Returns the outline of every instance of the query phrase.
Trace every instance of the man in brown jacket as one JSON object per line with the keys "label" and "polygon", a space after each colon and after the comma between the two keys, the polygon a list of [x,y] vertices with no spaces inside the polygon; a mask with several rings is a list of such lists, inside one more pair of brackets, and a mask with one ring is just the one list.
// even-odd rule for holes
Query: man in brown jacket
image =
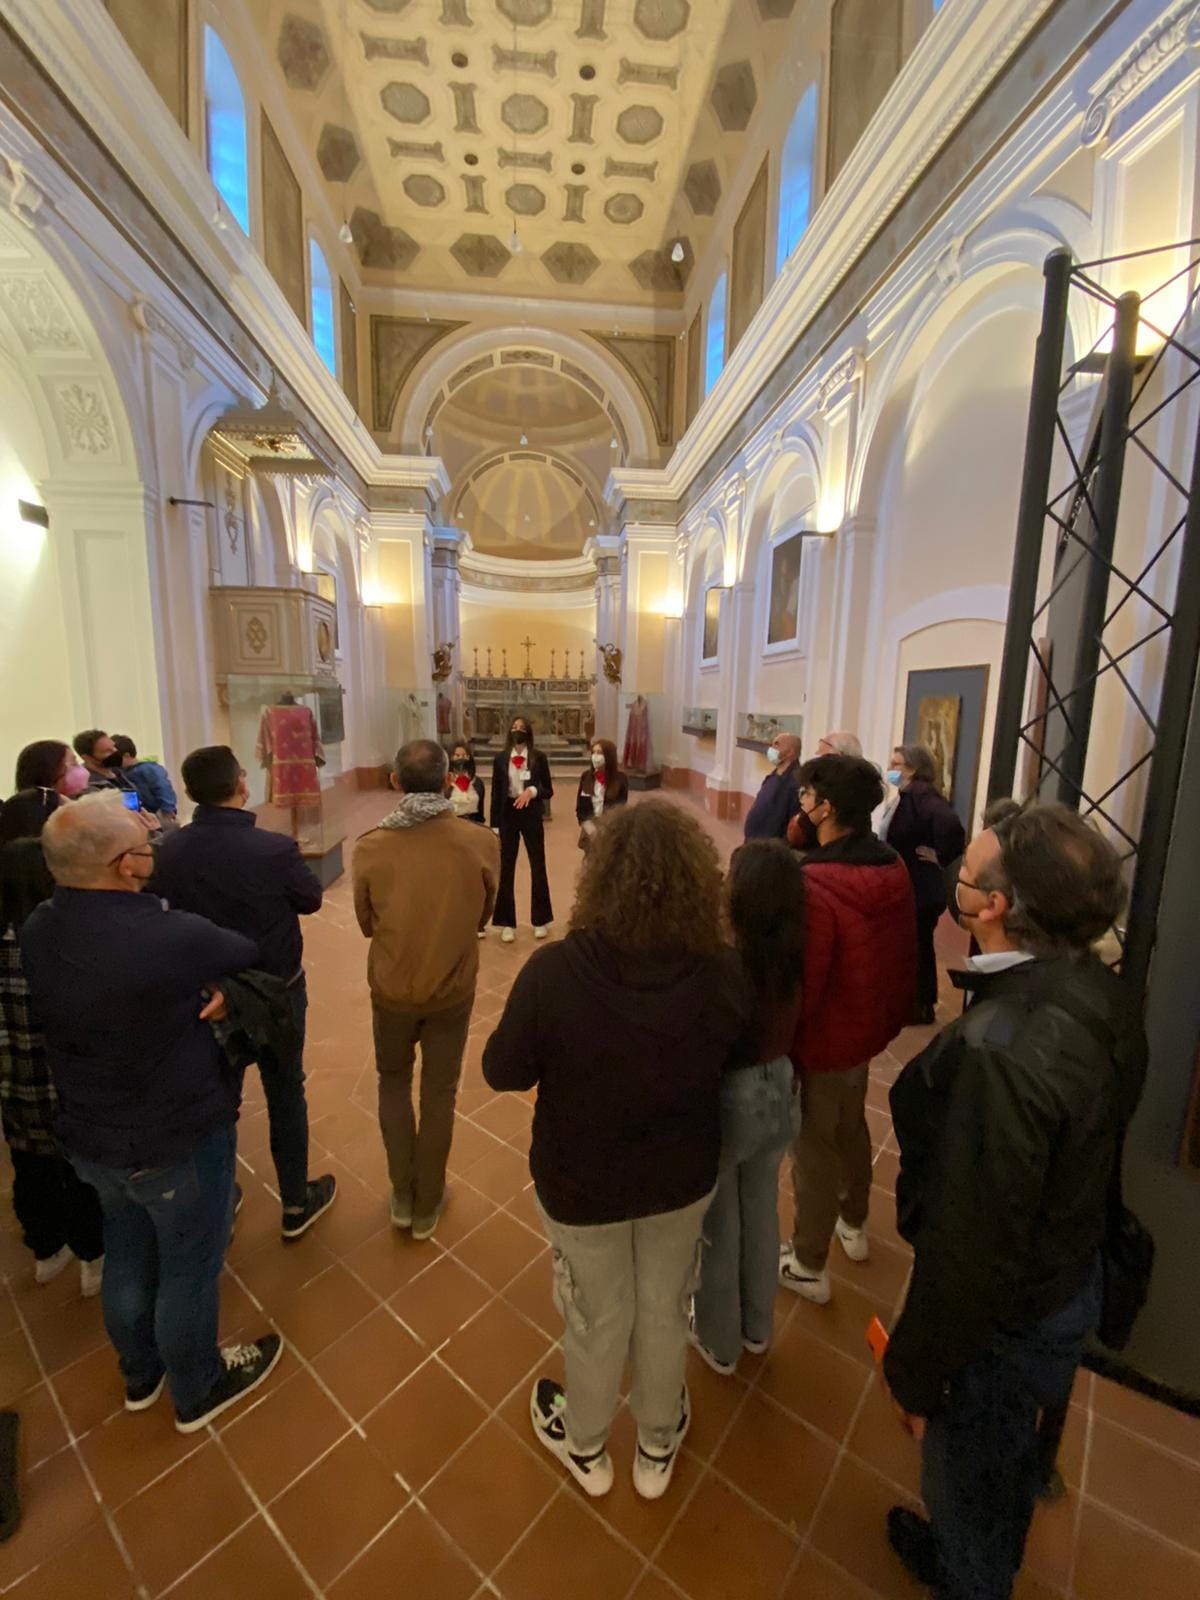
{"label": "man in brown jacket", "polygon": [[[433,741],[417,740],[399,750],[391,783],[401,797],[394,811],[357,843],[353,864],[355,910],[362,932],[371,939],[368,974],[372,998],[381,1126],[392,1181],[391,1220],[397,1228],[411,1227],[414,1239],[431,1238],[445,1205],[445,1168],[452,1140],[456,1095],[478,975],[478,935],[493,913],[499,869],[499,845],[492,833],[459,820],[447,795],[448,767],[445,752]],[[422,1053],[419,1128],[411,1099],[416,1044]]]}

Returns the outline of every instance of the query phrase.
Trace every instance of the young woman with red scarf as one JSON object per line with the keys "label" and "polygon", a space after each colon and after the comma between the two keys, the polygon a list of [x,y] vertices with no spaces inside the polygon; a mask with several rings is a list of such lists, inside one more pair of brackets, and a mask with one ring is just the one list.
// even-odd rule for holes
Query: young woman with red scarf
{"label": "young woman with red scarf", "polygon": [[484,784],[476,774],[476,765],[470,748],[464,740],[457,740],[449,749],[449,798],[457,817],[484,826]]}
{"label": "young woman with red scarf", "polygon": [[579,843],[581,849],[587,850],[595,833],[597,823],[603,814],[627,803],[629,792],[627,779],[619,769],[616,745],[608,740],[599,739],[592,742],[589,768],[581,775],[576,806],[576,816],[581,828]]}
{"label": "young woman with red scarf", "polygon": [[494,758],[491,797],[491,825],[501,841],[501,875],[492,925],[500,928],[502,942],[513,943],[516,928],[515,873],[520,844],[524,840],[531,870],[531,918],[536,939],[545,939],[553,917],[544,850],[544,807],[554,794],[547,757],[535,748],[533,730],[526,717],[513,717],[505,749]]}

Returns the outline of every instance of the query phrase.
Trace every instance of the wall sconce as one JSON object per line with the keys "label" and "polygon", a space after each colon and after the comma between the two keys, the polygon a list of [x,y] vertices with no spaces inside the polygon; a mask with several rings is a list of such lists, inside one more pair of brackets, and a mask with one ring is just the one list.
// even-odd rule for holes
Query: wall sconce
{"label": "wall sconce", "polygon": [[18,499],[18,513],[21,521],[45,529],[49,529],[49,513],[44,505]]}

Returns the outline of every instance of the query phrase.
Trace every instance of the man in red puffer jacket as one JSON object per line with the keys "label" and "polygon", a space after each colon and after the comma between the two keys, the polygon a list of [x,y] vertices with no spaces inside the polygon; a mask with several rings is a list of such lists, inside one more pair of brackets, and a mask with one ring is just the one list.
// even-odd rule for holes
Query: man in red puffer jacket
{"label": "man in red puffer jacket", "polygon": [[870,1059],[881,1053],[909,1021],[917,962],[915,909],[910,875],[897,853],[872,835],[871,812],[883,801],[883,785],[876,769],[864,759],[830,754],[808,761],[799,772],[801,827],[809,832],[805,853],[806,937],[801,1016],[791,1054],[801,1082],[802,1126],[793,1148],[794,1230],[792,1242],[781,1249],[780,1283],[814,1303],[827,1304],[831,1294],[827,1258],[834,1233],[850,1261],[866,1261],[872,1150],[865,1114]]}

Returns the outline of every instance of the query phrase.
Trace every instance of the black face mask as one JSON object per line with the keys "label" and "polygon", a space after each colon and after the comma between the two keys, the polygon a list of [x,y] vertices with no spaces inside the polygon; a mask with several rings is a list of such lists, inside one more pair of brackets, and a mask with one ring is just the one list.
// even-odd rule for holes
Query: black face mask
{"label": "black face mask", "polygon": [[121,770],[123,763],[123,758],[120,752],[114,752],[104,758],[102,764],[106,769],[115,770]]}
{"label": "black face mask", "polygon": [[458,760],[450,763],[450,771],[455,774],[468,773],[470,769],[468,761]]}
{"label": "black face mask", "polygon": [[512,730],[510,733],[510,744],[514,746],[519,745],[528,745],[530,738],[528,732],[524,730]]}
{"label": "black face mask", "polygon": [[801,808],[797,813],[793,823],[793,834],[796,839],[795,848],[802,850],[809,850],[817,847],[819,842],[816,827],[808,814]]}

